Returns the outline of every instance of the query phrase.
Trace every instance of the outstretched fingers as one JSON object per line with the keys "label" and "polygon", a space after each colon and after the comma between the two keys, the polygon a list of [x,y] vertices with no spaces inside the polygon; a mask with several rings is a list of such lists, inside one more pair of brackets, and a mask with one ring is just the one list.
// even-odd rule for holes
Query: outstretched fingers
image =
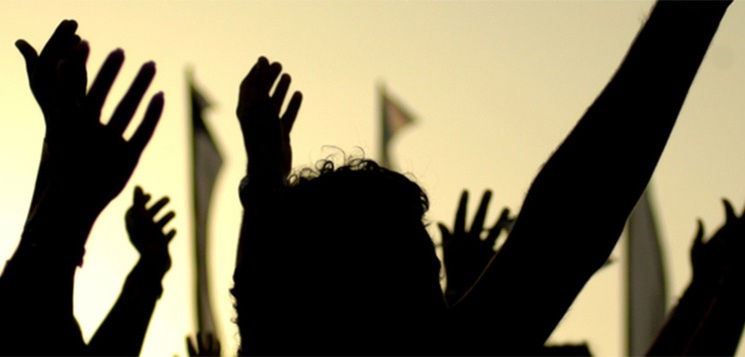
{"label": "outstretched fingers", "polygon": [[697,223],[697,232],[695,237],[691,251],[691,259],[693,264],[696,265],[699,261],[703,259],[703,254],[704,244],[703,240],[704,234],[704,225],[702,220],[698,218]]}
{"label": "outstretched fingers", "polygon": [[150,217],[153,218],[165,205],[169,203],[170,199],[169,197],[165,196],[164,196],[155,203],[147,210]]}
{"label": "outstretched fingers", "polygon": [[20,39],[16,41],[15,45],[23,57],[25,64],[28,77],[31,78],[34,72],[38,58],[38,53],[27,41]]}
{"label": "outstretched fingers", "polygon": [[464,190],[462,193],[459,203],[458,209],[457,209],[455,221],[453,229],[453,236],[461,236],[465,235],[465,229],[466,213],[468,197],[468,191]]}
{"label": "outstretched fingers", "polygon": [[63,20],[58,26],[42,50],[42,54],[45,56],[49,54],[51,58],[59,57],[59,55],[71,46],[75,44],[75,41],[79,41],[79,37],[75,35],[78,25],[76,21],[72,20]]}
{"label": "outstretched fingers", "polygon": [[170,211],[164,215],[161,219],[156,222],[157,226],[162,230],[175,216],[175,212],[174,211]]}
{"label": "outstretched fingers", "polygon": [[88,111],[87,116],[98,120],[102,108],[106,98],[123,64],[124,58],[124,53],[121,49],[117,49],[109,54],[93,82],[86,97],[86,107]]}
{"label": "outstretched fingers", "polygon": [[147,144],[148,144],[159,121],[163,110],[164,102],[164,96],[162,92],[160,92],[153,96],[149,104],[142,122],[141,123],[131,138],[129,142],[132,148],[132,151],[136,158],[138,159]]}
{"label": "outstretched fingers", "polygon": [[726,223],[732,223],[737,222],[738,218],[732,205],[730,201],[726,199],[723,199],[723,203],[725,208]]}
{"label": "outstretched fingers", "polygon": [[296,91],[291,98],[286,110],[281,118],[283,131],[287,136],[291,131],[293,126],[301,105],[303,97],[301,92]]}
{"label": "outstretched fingers", "polygon": [[440,229],[441,237],[441,243],[443,247],[447,247],[451,242],[452,244],[453,236],[447,227],[443,223],[439,223],[437,224],[439,231]]}
{"label": "outstretched fingers", "polygon": [[278,113],[279,112],[285,99],[287,93],[291,82],[291,78],[290,75],[285,73],[281,76],[279,81],[271,98],[273,105],[276,109]]}
{"label": "outstretched fingers", "polygon": [[148,194],[145,194],[143,190],[140,186],[136,186],[134,192],[133,202],[133,206],[141,207],[144,209],[147,203],[150,199],[152,197]]}
{"label": "outstretched fingers", "polygon": [[486,190],[483,195],[478,209],[473,221],[470,231],[472,236],[476,237],[480,237],[481,232],[483,231],[483,227],[486,214],[488,207],[492,194],[491,190]]}
{"label": "outstretched fingers", "polygon": [[145,93],[149,87],[155,75],[156,70],[154,62],[146,62],[142,67],[124,97],[118,105],[107,126],[114,132],[119,134],[123,133],[130,122]]}
{"label": "outstretched fingers", "polygon": [[267,97],[272,86],[273,86],[282,70],[282,65],[278,62],[272,62],[266,69],[260,73],[259,86],[259,90],[262,94],[266,93]]}
{"label": "outstretched fingers", "polygon": [[510,210],[505,207],[502,211],[498,219],[496,224],[490,229],[488,234],[485,240],[486,244],[492,247],[494,246],[499,235],[502,230],[508,228],[510,218],[509,217]]}
{"label": "outstretched fingers", "polygon": [[86,94],[87,78],[86,64],[90,49],[88,43],[83,41],[71,49],[69,55],[58,63],[59,97],[55,105],[61,110],[73,111],[80,107],[85,99]]}

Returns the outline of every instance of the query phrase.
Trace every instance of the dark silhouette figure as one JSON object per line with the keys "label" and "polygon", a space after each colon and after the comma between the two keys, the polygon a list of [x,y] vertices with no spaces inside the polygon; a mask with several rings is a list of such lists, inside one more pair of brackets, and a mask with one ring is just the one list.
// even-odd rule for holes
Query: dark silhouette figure
{"label": "dark silhouette figure", "polygon": [[281,65],[260,58],[242,84],[238,110],[249,158],[248,175],[242,184],[241,199],[246,209],[239,246],[234,289],[243,354],[386,354],[393,353],[408,354],[433,349],[430,339],[436,332],[434,322],[446,309],[439,283],[439,262],[434,252],[434,246],[421,220],[428,206],[427,197],[417,185],[401,175],[381,167],[369,160],[355,159],[338,168],[330,161],[323,161],[314,169],[306,169],[287,181],[291,160],[289,133],[301,100],[299,92],[293,96],[284,115],[278,117],[291,77],[283,75],[271,97],[268,92],[281,72]]}
{"label": "dark silhouette figure", "polygon": [[[484,224],[486,213],[493,192],[488,190],[484,192],[478,209],[469,230],[466,230],[466,211],[468,199],[468,191],[464,190],[460,199],[452,232],[442,223],[437,223],[442,237],[443,261],[446,277],[445,297],[449,305],[454,305],[473,285],[496,253],[495,246],[498,238],[503,230],[509,232],[512,222],[509,216],[509,208],[503,208],[497,221],[491,228],[485,229]],[[487,231],[486,237],[482,237],[483,231]]]}
{"label": "dark silhouette figure", "polygon": [[157,302],[163,292],[161,281],[171,266],[171,260],[167,246],[176,234],[175,228],[164,233],[165,227],[176,215],[171,210],[158,219],[154,218],[169,202],[169,197],[162,197],[148,208],[147,204],[151,197],[138,186],[134,192],[133,204],[126,213],[126,225],[130,240],[140,254],[140,258],[128,277],[117,301],[88,344],[88,355],[123,355],[132,356],[139,355],[146,332]]}
{"label": "dark silhouette figure", "polygon": [[[510,235],[472,290],[450,311],[456,325],[465,326],[460,337],[464,354],[536,354],[591,276],[606,262],[622,231],[627,218],[647,184],[665,145],[695,75],[730,1],[658,1],[613,78],[568,136],[543,167],[530,188]],[[566,223],[582,221],[566,231]]]}
{"label": "dark silhouette figure", "polygon": [[[129,140],[125,140],[122,136],[151,81],[155,73],[154,63],[148,63],[143,66],[107,124],[100,122],[101,108],[124,60],[124,53],[118,49],[109,55],[90,88],[86,91],[87,79],[86,62],[89,51],[88,44],[75,34],[77,23],[73,21],[62,21],[40,54],[24,40],[15,43],[24,57],[32,91],[43,112],[46,125],[43,153],[29,215],[18,248],[6,265],[0,280],[0,318],[6,328],[0,354],[61,355],[86,355],[88,351],[73,313],[72,297],[75,271],[81,265],[89,232],[98,215],[121,191],[129,179],[160,118],[163,106],[163,96],[160,92],[151,99],[142,122]],[[114,351],[102,347],[112,339],[103,337],[100,345],[93,338],[93,353],[126,353],[139,350],[139,345],[129,349],[117,344]],[[145,270],[139,263],[125,285],[124,292],[149,289],[130,282],[139,280]],[[138,219],[128,225],[131,229],[144,225]],[[127,336],[121,336],[119,343],[129,343]],[[141,236],[132,240],[149,240],[151,236]],[[116,331],[104,323],[104,331]],[[141,263],[147,263],[143,252]]]}
{"label": "dark silhouette figure", "polygon": [[[689,88],[729,1],[658,1],[615,76],[536,177],[508,239],[475,284],[458,303],[447,308],[438,284],[439,263],[421,220],[429,201],[418,186],[403,176],[380,168],[369,160],[355,160],[339,169],[327,162],[320,163],[316,174],[303,173],[288,181],[291,159],[289,135],[302,99],[296,92],[282,116],[280,109],[288,91],[291,77],[283,75],[273,93],[269,92],[282,70],[280,65],[261,58],[242,82],[237,113],[242,128],[248,157],[248,173],[241,184],[241,199],[245,209],[233,288],[242,342],[242,354],[454,354],[461,355],[540,354],[544,343],[592,274],[606,262],[630,213],[649,180],[669,136]],[[568,234],[562,227],[579,217],[584,221]]]}
{"label": "dark silhouette figure", "polygon": [[649,351],[649,355],[662,356],[672,355],[719,356],[731,356],[735,354],[745,323],[745,293],[742,288],[745,278],[745,263],[742,259],[742,254],[745,250],[745,215],[737,216],[729,201],[724,200],[726,222],[705,244],[703,240],[704,234],[703,224],[699,219],[697,232],[691,251],[691,261],[693,269],[693,278],[678,304],[669,317]]}

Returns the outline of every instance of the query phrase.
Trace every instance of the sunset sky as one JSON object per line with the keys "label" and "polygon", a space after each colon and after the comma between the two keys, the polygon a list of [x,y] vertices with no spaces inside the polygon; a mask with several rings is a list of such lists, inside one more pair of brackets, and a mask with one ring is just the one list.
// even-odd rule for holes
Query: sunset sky
{"label": "sunset sky", "polygon": [[[76,273],[75,312],[86,339],[92,335],[116,299],[137,255],[127,236],[123,219],[136,183],[155,196],[168,195],[177,217],[170,224],[179,231],[170,248],[173,266],[164,281],[165,291],[157,306],[143,348],[143,356],[186,356],[184,336],[195,332],[190,181],[189,106],[185,72],[189,69],[214,106],[205,116],[223,154],[224,164],[216,185],[210,224],[212,293],[224,355],[235,355],[238,338],[229,291],[242,209],[236,192],[247,163],[235,111],[239,83],[260,55],[280,62],[293,79],[291,90],[302,90],[305,99],[292,134],[296,168],[339,152],[376,158],[380,137],[377,89],[381,84],[416,116],[417,122],[401,131],[389,147],[394,165],[425,188],[432,202],[427,221],[452,223],[461,189],[471,190],[470,214],[485,188],[494,192],[487,220],[493,223],[503,205],[517,212],[531,182],[542,165],[610,79],[649,12],[653,1],[559,0],[531,1],[298,1],[0,1],[0,151],[2,155],[0,195],[0,258],[10,258],[20,238],[33,187],[44,131],[43,119],[28,86],[23,60],[13,43],[21,37],[40,50],[61,19],[77,19],[79,35],[90,42],[89,79],[94,75],[110,50],[124,48],[126,60],[102,116],[107,119],[142,63],[154,59],[158,72],[149,92],[165,91],[166,104],[162,119],[127,188],[100,216],[89,238],[84,266]],[[699,217],[705,222],[707,237],[725,221],[721,198],[729,198],[740,213],[745,205],[745,44],[745,5],[736,0],[728,11],[699,72],[652,181],[652,198],[656,207],[668,273],[669,303],[673,305],[690,280],[689,250]],[[623,243],[618,246],[611,265],[596,273],[550,340],[557,343],[588,341],[595,356],[612,356],[625,354]],[[582,216],[557,228],[557,238],[583,223]],[[429,230],[435,240],[440,237],[433,223]]]}

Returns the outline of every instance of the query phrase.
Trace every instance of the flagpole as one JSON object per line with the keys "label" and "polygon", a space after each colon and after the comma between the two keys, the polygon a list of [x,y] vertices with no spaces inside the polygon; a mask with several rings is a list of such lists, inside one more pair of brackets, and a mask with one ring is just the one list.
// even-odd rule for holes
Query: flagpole
{"label": "flagpole", "polygon": [[222,163],[222,159],[202,117],[204,110],[208,108],[210,104],[196,88],[191,71],[187,70],[187,80],[191,102],[192,181],[192,189],[194,220],[194,254],[196,266],[196,282],[195,286],[197,326],[198,332],[216,334],[216,326],[212,309],[210,296],[207,255],[207,241],[208,213],[213,189],[217,174]]}
{"label": "flagpole", "polygon": [[388,142],[390,138],[388,136],[389,131],[388,126],[388,122],[386,106],[386,91],[384,83],[382,81],[378,86],[379,117],[381,124],[381,132],[380,136],[381,140],[380,145],[380,166],[387,168],[390,168],[390,164],[388,150]]}
{"label": "flagpole", "polygon": [[650,196],[650,187],[648,186],[641,196],[630,216],[628,222],[627,247],[627,356],[644,355],[653,343],[658,331],[664,322],[666,311],[666,288],[664,262],[653,208]]}

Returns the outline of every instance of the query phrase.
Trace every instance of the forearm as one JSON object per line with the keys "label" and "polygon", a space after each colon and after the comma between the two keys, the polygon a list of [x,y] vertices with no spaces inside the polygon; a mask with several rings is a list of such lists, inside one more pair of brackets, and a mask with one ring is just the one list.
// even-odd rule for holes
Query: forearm
{"label": "forearm", "polygon": [[519,348],[540,346],[548,337],[592,274],[605,262],[622,232],[625,221],[648,182],[665,145],[696,72],[729,2],[665,1],[657,3],[644,27],[638,35],[617,73],[534,180],[510,236],[460,309],[472,314],[481,314],[482,324],[494,326],[485,336],[504,336],[509,352],[519,353]]}
{"label": "forearm", "polygon": [[39,198],[38,203],[26,222],[19,245],[9,261],[3,274],[3,279],[14,287],[13,294],[33,295],[38,294],[45,295],[52,293],[60,299],[67,301],[72,299],[72,289],[75,269],[82,263],[85,241],[99,213],[75,204],[75,198],[63,191],[48,185]]}
{"label": "forearm", "polygon": [[117,301],[89,343],[89,355],[139,355],[155,306],[163,291],[161,284],[162,279],[165,273],[150,263],[140,259],[128,277]]}
{"label": "forearm", "polygon": [[[45,178],[43,162],[40,169],[31,209],[19,245],[11,259],[6,264],[0,279],[0,302],[5,325],[14,326],[6,337],[23,348],[8,346],[2,350],[9,354],[60,354],[79,355],[83,350],[84,346],[80,329],[73,315],[73,286],[76,269],[82,262],[85,241],[98,213],[76,206],[75,199],[62,190],[56,190]],[[43,337],[47,343],[41,345],[29,340],[30,336]]]}
{"label": "forearm", "polygon": [[702,316],[699,327],[693,336],[687,348],[683,353],[688,355],[733,356],[737,349],[745,324],[745,295],[741,290],[740,284],[731,284],[734,282],[726,282],[715,292],[705,316]]}
{"label": "forearm", "polygon": [[[604,232],[591,232],[592,240],[601,235],[610,241],[603,246],[610,252],[626,219],[646,186],[662,153],[691,84],[729,2],[725,1],[661,1],[656,4],[647,22],[637,37],[619,69],[610,82],[537,176],[525,200],[520,218],[529,215],[540,216],[541,222],[554,223],[570,222],[572,218],[582,217],[584,221],[600,222],[599,227],[610,227]],[[585,238],[586,234],[572,234],[571,237]],[[599,257],[596,263],[600,265],[606,260]],[[562,241],[561,246],[573,242]],[[586,225],[577,225],[581,229]],[[510,245],[518,243],[513,240]]]}
{"label": "forearm", "polygon": [[693,281],[688,287],[668,317],[658,334],[654,342],[648,351],[647,355],[656,356],[678,356],[685,355],[695,334],[700,327],[702,321],[707,314],[711,307],[713,302],[716,288],[715,284]]}

